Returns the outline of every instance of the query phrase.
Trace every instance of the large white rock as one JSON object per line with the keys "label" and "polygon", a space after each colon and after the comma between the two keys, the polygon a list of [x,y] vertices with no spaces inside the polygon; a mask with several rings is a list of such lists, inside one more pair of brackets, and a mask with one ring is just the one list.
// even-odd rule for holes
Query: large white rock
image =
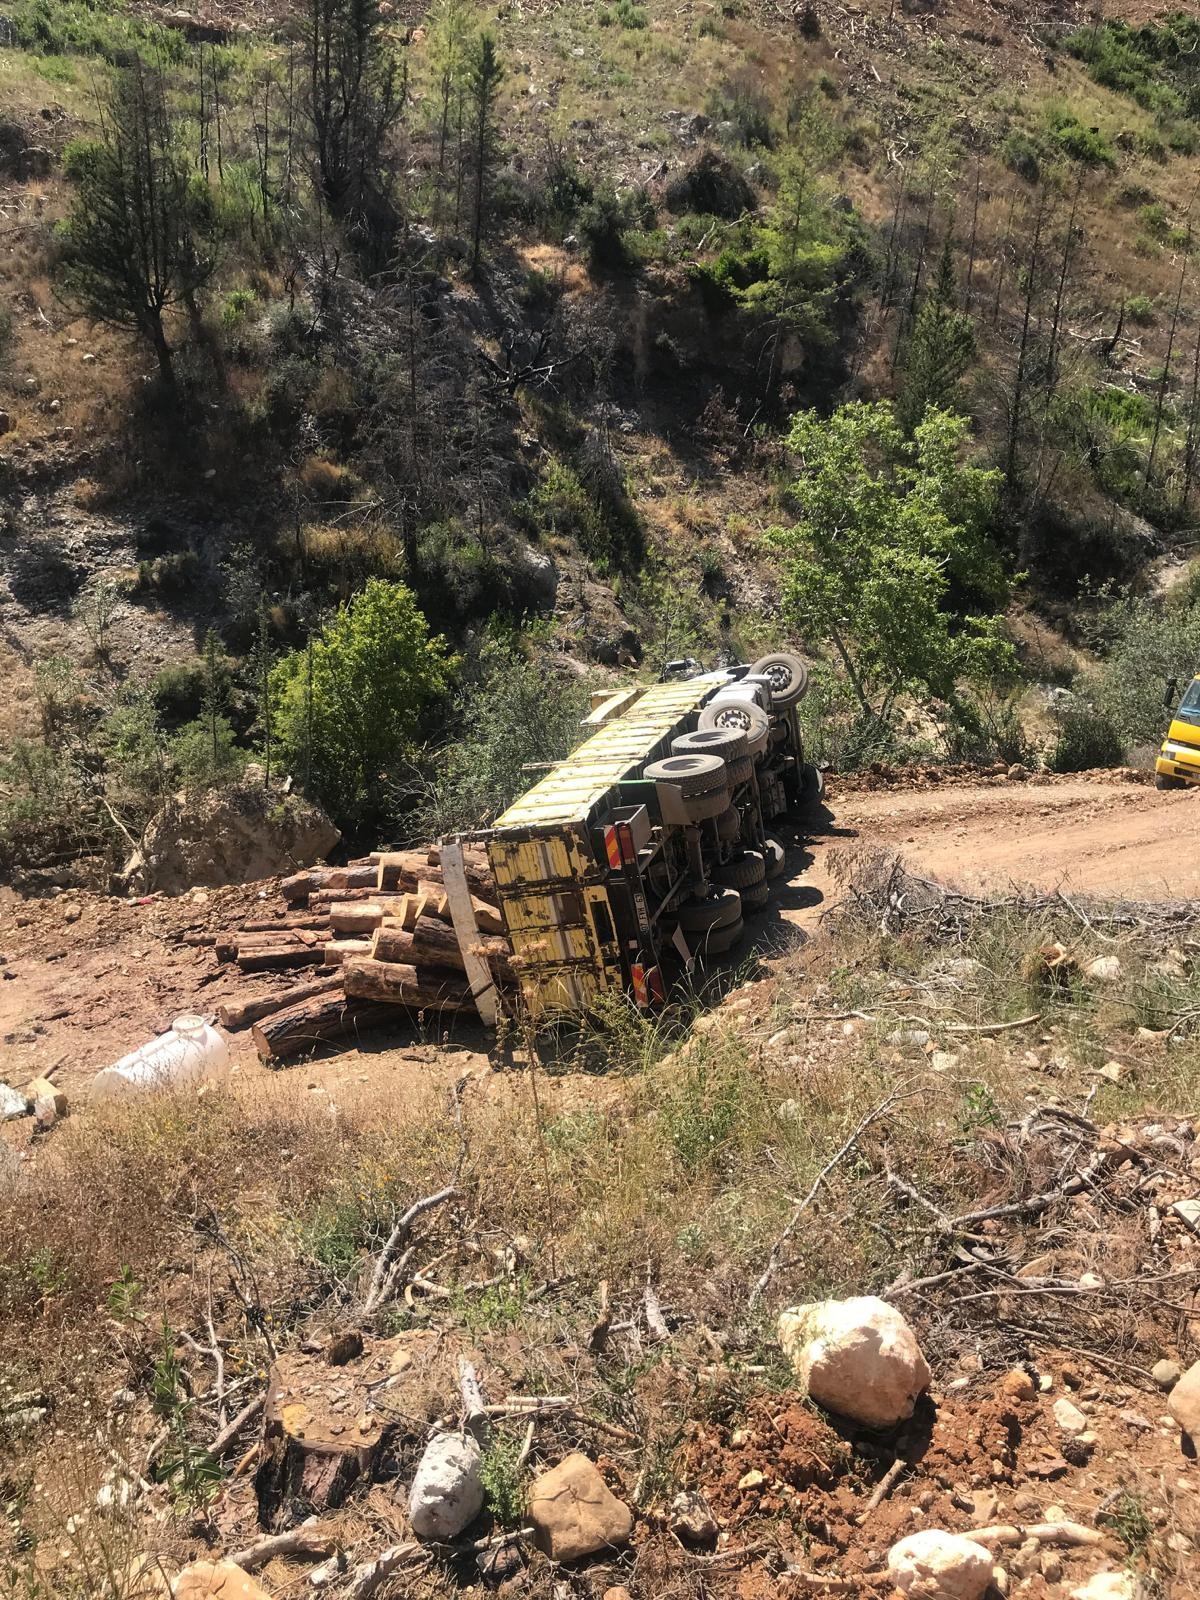
{"label": "large white rock", "polygon": [[967,1537],[936,1529],[925,1529],[906,1537],[891,1548],[887,1560],[888,1574],[898,1589],[920,1600],[981,1600],[993,1578],[993,1557],[986,1548]]}
{"label": "large white rock", "polygon": [[483,1507],[484,1491],[480,1476],[481,1454],[478,1442],[471,1434],[446,1433],[432,1440],[421,1457],[409,1492],[408,1513],[411,1526],[417,1537],[439,1540],[454,1538],[472,1522]]}
{"label": "large white rock", "polygon": [[1095,1574],[1083,1584],[1070,1591],[1071,1600],[1133,1600],[1137,1593],[1137,1584],[1132,1574],[1123,1571],[1109,1570]]}
{"label": "large white rock", "polygon": [[1169,1394],[1167,1403],[1169,1412],[1179,1424],[1182,1430],[1200,1443],[1200,1360],[1191,1366],[1176,1383]]}
{"label": "large white rock", "polygon": [[781,1345],[812,1399],[830,1410],[873,1427],[888,1427],[911,1416],[918,1396],[928,1387],[932,1373],[904,1316],[881,1299],[868,1296],[814,1303],[785,1310],[779,1317],[778,1332]]}

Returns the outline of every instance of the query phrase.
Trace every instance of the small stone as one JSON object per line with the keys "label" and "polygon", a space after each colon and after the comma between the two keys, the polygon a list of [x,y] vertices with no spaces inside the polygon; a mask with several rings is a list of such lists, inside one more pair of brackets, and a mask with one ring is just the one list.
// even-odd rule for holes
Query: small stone
{"label": "small stone", "polygon": [[738,1487],[739,1491],[747,1491],[759,1488],[766,1482],[765,1474],[756,1469],[751,1469],[739,1480]]}
{"label": "small stone", "polygon": [[1200,1232],[1200,1199],[1185,1199],[1175,1203],[1172,1208],[1173,1212],[1191,1229],[1196,1232]]}
{"label": "small stone", "polygon": [[899,1590],[920,1600],[981,1600],[993,1579],[992,1555],[979,1544],[968,1538],[938,1529],[928,1529],[907,1536],[889,1549],[887,1560],[888,1575]]}
{"label": "small stone", "polygon": [[629,1542],[634,1520],[628,1507],[611,1493],[593,1462],[578,1452],[537,1478],[529,1490],[528,1518],[535,1531],[536,1544],[554,1561],[574,1561],[602,1550],[620,1548]]}
{"label": "small stone", "polygon": [[950,1071],[957,1067],[960,1058],[956,1052],[935,1050],[930,1057],[930,1065],[933,1070],[940,1073]]}
{"label": "small stone", "polygon": [[54,1110],[57,1116],[65,1116],[68,1108],[68,1100],[64,1091],[52,1083],[49,1079],[39,1076],[29,1081],[24,1088],[24,1094],[34,1103],[35,1111],[39,1100],[48,1099],[52,1101]]}
{"label": "small stone", "polygon": [[1037,1390],[1034,1381],[1024,1369],[1014,1368],[1003,1376],[1000,1386],[1003,1393],[1010,1398],[1023,1402],[1031,1402],[1036,1398]]}
{"label": "small stone", "polygon": [[911,1328],[897,1310],[879,1298],[869,1296],[820,1302],[792,1308],[781,1313],[778,1324],[780,1344],[811,1398],[832,1411],[872,1427],[888,1427],[911,1416],[917,1399],[928,1387],[932,1375]]}
{"label": "small stone", "polygon": [[1200,1361],[1196,1361],[1173,1387],[1168,1398],[1168,1411],[1184,1432],[1196,1441],[1200,1441]]}
{"label": "small stone", "polygon": [[681,1491],[672,1502],[670,1509],[670,1527],[672,1532],[683,1541],[703,1545],[716,1543],[719,1533],[719,1526],[708,1503],[701,1494],[691,1491]]}
{"label": "small stone", "polygon": [[893,1046],[923,1049],[930,1043],[930,1034],[926,1029],[896,1029],[887,1036],[887,1042]]}
{"label": "small stone", "polygon": [[1063,1564],[1061,1558],[1057,1552],[1050,1550],[1042,1553],[1040,1563],[1040,1571],[1043,1578],[1050,1583],[1056,1583],[1062,1580],[1063,1572]]}
{"label": "small stone", "polygon": [[80,358],[84,364],[95,364],[98,358],[93,352],[87,352]]}
{"label": "small stone", "polygon": [[1127,1070],[1122,1064],[1115,1061],[1108,1061],[1098,1069],[1098,1075],[1111,1082],[1119,1083],[1126,1074]]}
{"label": "small stone", "polygon": [[1109,1570],[1095,1574],[1083,1584],[1070,1591],[1070,1600],[1135,1600],[1138,1585],[1132,1573]]}
{"label": "small stone", "polygon": [[1086,974],[1096,981],[1107,984],[1119,981],[1124,976],[1124,968],[1120,958],[1114,955],[1098,957],[1086,966]]}
{"label": "small stone", "polygon": [[1177,1362],[1164,1358],[1156,1362],[1151,1370],[1151,1376],[1155,1383],[1161,1390],[1168,1391],[1172,1389],[1183,1374]]}
{"label": "small stone", "polygon": [[32,1109],[32,1104],[25,1094],[20,1093],[4,1082],[0,1082],[0,1121],[12,1120],[29,1115]]}
{"label": "small stone", "polygon": [[483,1508],[484,1492],[481,1476],[482,1457],[478,1441],[470,1434],[447,1433],[434,1438],[427,1446],[417,1467],[409,1493],[408,1514],[414,1533],[420,1538],[443,1540],[454,1538],[470,1524]]}
{"label": "small stone", "polygon": [[1070,1435],[1083,1434],[1087,1429],[1087,1418],[1072,1402],[1063,1397],[1056,1401],[1052,1409],[1055,1420],[1062,1431]]}

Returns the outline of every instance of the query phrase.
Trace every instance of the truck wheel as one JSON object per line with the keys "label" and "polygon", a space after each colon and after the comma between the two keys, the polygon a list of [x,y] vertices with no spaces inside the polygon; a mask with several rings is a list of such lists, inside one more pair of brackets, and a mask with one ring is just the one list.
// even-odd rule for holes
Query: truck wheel
{"label": "truck wheel", "polygon": [[711,930],[702,942],[699,953],[704,958],[709,959],[722,956],[734,947],[742,938],[745,932],[744,921],[740,916],[735,922],[720,928]]}
{"label": "truck wheel", "polygon": [[809,673],[806,664],[798,657],[786,651],[765,656],[753,663],[750,670],[750,677],[761,676],[767,679],[771,687],[774,704],[777,710],[787,710],[800,701],[808,691]]}
{"label": "truck wheel", "polygon": [[749,781],[753,774],[754,767],[752,758],[748,754],[738,760],[728,764],[728,781],[731,789]]}
{"label": "truck wheel", "polygon": [[786,862],[786,852],[783,845],[776,839],[771,836],[765,839],[763,852],[766,870],[766,877],[768,881],[775,879],[784,871]]}
{"label": "truck wheel", "polygon": [[720,816],[730,807],[730,791],[724,784],[721,788],[686,797],[684,802],[688,823],[697,824]]}
{"label": "truck wheel", "polygon": [[1164,791],[1181,789],[1187,787],[1185,780],[1174,776],[1156,773],[1155,778],[1155,786],[1157,790]]}
{"label": "truck wheel", "polygon": [[758,912],[766,908],[770,901],[771,891],[768,883],[765,881],[753,887],[741,890],[743,914],[748,915]]}
{"label": "truck wheel", "polygon": [[798,807],[802,809],[807,806],[817,806],[822,803],[825,791],[824,774],[814,765],[808,762],[802,770]]}
{"label": "truck wheel", "polygon": [[743,893],[765,882],[767,871],[763,857],[758,851],[747,851],[737,859],[717,867],[714,871],[714,879],[719,883],[736,889]]}
{"label": "truck wheel", "polygon": [[672,752],[679,755],[696,753],[718,755],[730,766],[748,755],[748,744],[745,734],[734,728],[713,728],[680,735],[672,741]]}
{"label": "truck wheel", "polygon": [[715,929],[727,927],[740,919],[742,910],[740,894],[734,889],[724,887],[714,889],[706,899],[687,902],[680,906],[676,914],[676,921],[685,934],[705,934]]}
{"label": "truck wheel", "polygon": [[770,721],[760,706],[749,700],[727,700],[710,704],[702,710],[699,721],[700,731],[718,728],[738,729],[746,736],[750,756],[757,756],[766,749],[770,731]]}
{"label": "truck wheel", "polygon": [[674,756],[646,765],[643,775],[648,780],[668,782],[679,788],[685,798],[725,789],[727,785],[725,762],[719,755],[694,753]]}

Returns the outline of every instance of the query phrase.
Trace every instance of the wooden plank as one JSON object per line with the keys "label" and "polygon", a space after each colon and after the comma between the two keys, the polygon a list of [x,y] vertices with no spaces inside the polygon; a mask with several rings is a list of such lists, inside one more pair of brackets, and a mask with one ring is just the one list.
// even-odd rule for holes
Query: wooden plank
{"label": "wooden plank", "polygon": [[462,845],[452,841],[441,844],[440,865],[453,925],[463,957],[464,969],[480,1018],[487,1027],[495,1028],[497,1015],[495,983],[487,963],[477,952],[478,934],[473,899],[468,885]]}

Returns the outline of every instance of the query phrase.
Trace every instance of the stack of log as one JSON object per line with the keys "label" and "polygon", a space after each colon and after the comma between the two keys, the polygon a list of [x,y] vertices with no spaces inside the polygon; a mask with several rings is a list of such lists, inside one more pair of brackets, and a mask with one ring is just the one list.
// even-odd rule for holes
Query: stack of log
{"label": "stack of log", "polygon": [[[453,921],[441,867],[440,847],[377,853],[344,867],[307,869],[281,881],[283,908],[214,939],[217,957],[252,975],[308,969],[298,984],[268,993],[256,992],[218,1007],[217,1019],[228,1031],[248,1027],[262,1059],[273,1062],[300,1053],[317,1042],[344,1037],[395,1019],[398,1007],[410,1013],[476,1012],[463,952]],[[466,848],[463,859],[477,937],[470,950],[483,961],[500,995],[516,983],[488,859],[482,848]]]}

